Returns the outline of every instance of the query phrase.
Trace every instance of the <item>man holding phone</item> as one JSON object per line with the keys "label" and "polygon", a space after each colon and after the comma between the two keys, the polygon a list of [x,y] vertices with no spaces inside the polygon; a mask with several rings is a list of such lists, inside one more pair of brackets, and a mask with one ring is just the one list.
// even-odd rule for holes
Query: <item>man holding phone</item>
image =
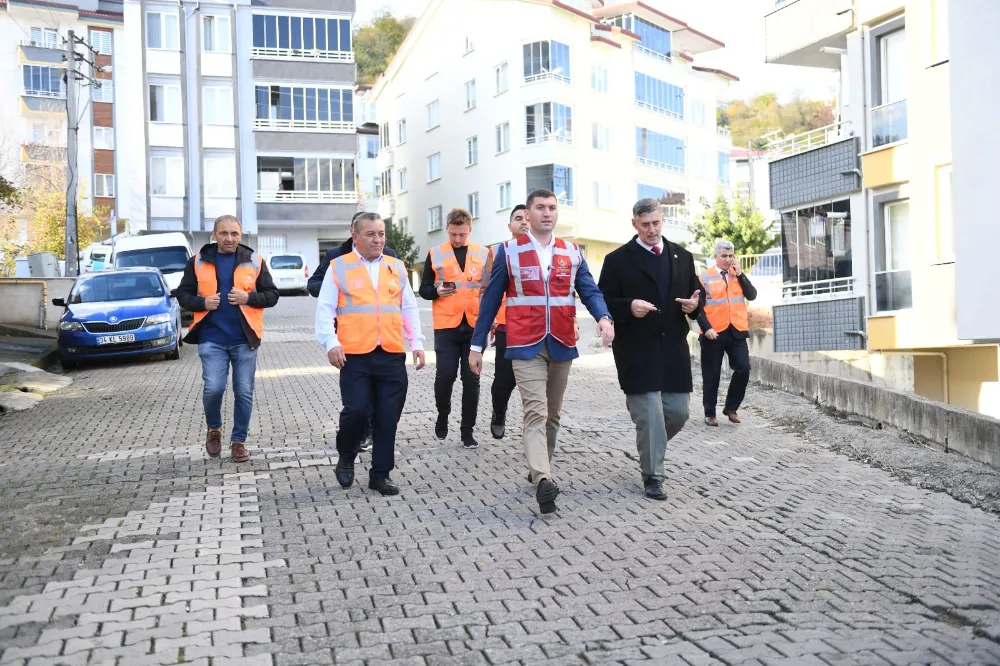
{"label": "man holding phone", "polygon": [[429,249],[419,290],[420,296],[433,302],[434,344],[437,360],[434,389],[437,412],[435,436],[442,441],[447,437],[453,387],[461,366],[462,373],[462,409],[460,433],[463,446],[468,449],[478,448],[478,443],[473,434],[477,416],[480,388],[479,376],[470,370],[468,361],[471,342],[479,311],[479,294],[488,253],[485,247],[469,242],[472,226],[471,214],[457,207],[448,214],[446,229],[449,241]]}

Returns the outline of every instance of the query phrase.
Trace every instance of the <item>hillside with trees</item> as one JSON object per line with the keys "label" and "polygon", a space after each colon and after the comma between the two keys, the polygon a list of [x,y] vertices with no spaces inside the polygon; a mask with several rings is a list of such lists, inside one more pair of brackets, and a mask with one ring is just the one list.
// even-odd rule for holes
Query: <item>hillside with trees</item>
{"label": "hillside with trees", "polygon": [[360,26],[355,30],[353,38],[354,51],[357,65],[357,79],[359,83],[374,83],[385,69],[415,23],[417,18],[410,16],[398,19],[386,10],[369,23]]}
{"label": "hillside with trees", "polygon": [[798,98],[784,104],[779,103],[776,93],[765,93],[746,100],[734,100],[720,107],[717,112],[718,126],[730,128],[734,146],[745,148],[752,140],[754,149],[764,149],[767,142],[761,137],[780,129],[780,137],[797,134],[828,125],[836,121],[836,102],[832,100],[826,101],[816,101]]}

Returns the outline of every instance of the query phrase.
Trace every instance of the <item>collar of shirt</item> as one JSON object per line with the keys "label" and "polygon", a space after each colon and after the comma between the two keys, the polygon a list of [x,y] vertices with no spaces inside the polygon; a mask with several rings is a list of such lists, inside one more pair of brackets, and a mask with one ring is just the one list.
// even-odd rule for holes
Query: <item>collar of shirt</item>
{"label": "collar of shirt", "polygon": [[[654,246],[648,245],[637,236],[636,241],[639,245],[648,251],[652,252]],[[664,241],[661,236],[661,238],[657,247],[659,247],[662,253],[665,248],[664,245]]]}
{"label": "collar of shirt", "polygon": [[533,234],[529,230],[527,234],[538,255],[544,279],[547,283],[551,267],[555,238],[554,234],[550,237],[550,241],[547,246],[543,246]]}

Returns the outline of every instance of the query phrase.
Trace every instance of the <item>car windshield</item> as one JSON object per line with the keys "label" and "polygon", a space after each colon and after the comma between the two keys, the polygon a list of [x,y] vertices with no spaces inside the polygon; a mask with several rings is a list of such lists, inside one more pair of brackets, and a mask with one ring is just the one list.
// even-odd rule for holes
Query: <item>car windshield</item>
{"label": "car windshield", "polygon": [[292,269],[301,270],[303,267],[303,261],[301,257],[292,255],[276,255],[271,258],[270,262],[270,268],[275,270],[288,269]]}
{"label": "car windshield", "polygon": [[141,266],[155,267],[165,274],[183,271],[188,261],[188,254],[186,249],[182,247],[159,247],[146,249],[123,251],[117,253],[115,260],[115,267],[122,268]]}
{"label": "car windshield", "polygon": [[93,252],[91,255],[91,260],[94,262],[105,262],[107,258],[107,252]]}
{"label": "car windshield", "polygon": [[142,273],[133,272],[119,274],[109,273],[97,275],[76,281],[68,302],[72,304],[91,303],[162,297],[164,293],[160,277],[154,273]]}

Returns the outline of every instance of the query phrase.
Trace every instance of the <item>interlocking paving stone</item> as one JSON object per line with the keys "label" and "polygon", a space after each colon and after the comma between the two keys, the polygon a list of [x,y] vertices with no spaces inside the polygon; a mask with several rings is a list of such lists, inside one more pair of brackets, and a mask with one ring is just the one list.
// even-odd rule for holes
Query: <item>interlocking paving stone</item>
{"label": "interlocking paving stone", "polygon": [[[442,443],[434,437],[433,365],[417,373],[409,365],[410,390],[399,428],[396,472],[402,495],[384,499],[361,483],[344,492],[333,477],[339,398],[337,375],[311,337],[314,300],[286,297],[267,315],[247,465],[203,454],[200,365],[194,348],[184,348],[182,361],[99,365],[74,373],[74,383],[28,412],[0,416],[5,462],[0,468],[0,664],[237,664],[244,666],[295,664],[815,664],[1000,664],[1000,523],[996,516],[904,483],[804,439],[758,408],[752,386],[742,427],[724,423],[711,434],[694,418],[667,449],[667,502],[643,499],[631,423],[607,353],[587,354],[574,365],[554,469],[562,491],[558,514],[539,516],[520,451],[520,400],[512,398],[506,440],[488,437],[490,364],[484,374],[477,451],[464,451],[454,435]],[[364,479],[369,456],[360,455],[357,478]],[[697,418],[700,397],[692,396],[691,413]]]}

